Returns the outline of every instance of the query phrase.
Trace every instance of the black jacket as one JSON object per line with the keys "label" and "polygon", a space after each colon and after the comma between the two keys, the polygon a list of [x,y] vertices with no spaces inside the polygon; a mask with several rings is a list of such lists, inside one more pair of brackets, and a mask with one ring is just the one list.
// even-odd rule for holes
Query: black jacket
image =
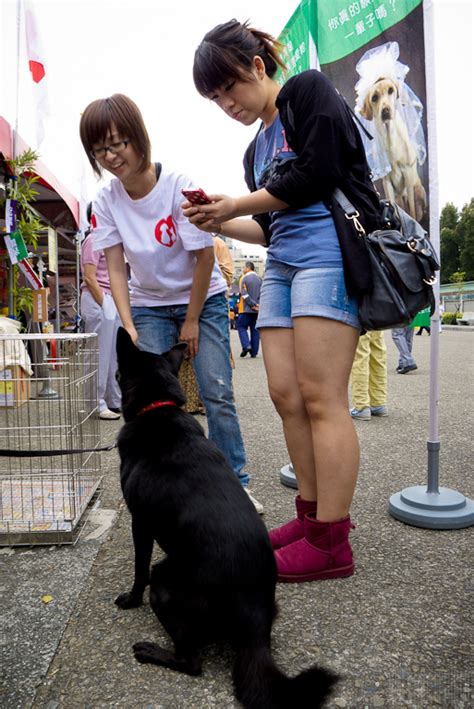
{"label": "black jacket", "polygon": [[[333,202],[332,195],[335,188],[339,187],[360,213],[360,220],[367,232],[379,227],[379,198],[373,187],[362,141],[351,111],[327,77],[319,71],[308,70],[289,79],[278,95],[276,102],[288,144],[298,156],[293,160],[282,163],[274,172],[265,187],[269,193],[287,203],[293,208],[301,208],[322,200],[332,210],[342,251],[346,282],[349,292],[354,294],[370,288],[370,269],[365,247],[359,237],[354,237],[344,216]],[[256,136],[247,149],[244,158],[245,180],[251,192],[256,190],[253,167],[256,143]],[[262,227],[268,244],[270,239],[270,216],[266,214],[254,217]]]}

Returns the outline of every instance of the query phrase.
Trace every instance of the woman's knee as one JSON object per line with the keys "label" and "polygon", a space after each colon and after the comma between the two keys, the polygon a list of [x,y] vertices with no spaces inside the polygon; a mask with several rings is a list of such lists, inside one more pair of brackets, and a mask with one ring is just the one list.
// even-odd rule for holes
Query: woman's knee
{"label": "woman's knee", "polygon": [[322,384],[318,386],[313,382],[300,382],[300,390],[303,402],[308,415],[312,419],[317,419],[332,418],[338,415],[342,412],[348,412],[348,381],[342,386],[338,386],[333,382],[329,387]]}
{"label": "woman's knee", "polygon": [[346,392],[343,398],[330,397],[326,399],[322,398],[310,398],[305,401],[305,406],[307,414],[311,421],[335,420],[339,419],[341,415],[344,416],[348,415],[349,410],[348,395]]}
{"label": "woman's knee", "polygon": [[300,393],[297,389],[293,390],[283,387],[269,385],[269,391],[270,397],[277,411],[282,418],[287,418],[285,417],[305,414],[305,405]]}

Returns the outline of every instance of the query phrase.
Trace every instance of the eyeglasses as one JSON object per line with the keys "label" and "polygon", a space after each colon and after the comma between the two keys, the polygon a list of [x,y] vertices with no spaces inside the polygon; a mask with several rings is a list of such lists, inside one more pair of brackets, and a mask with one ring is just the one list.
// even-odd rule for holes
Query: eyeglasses
{"label": "eyeglasses", "polygon": [[90,151],[91,156],[96,159],[102,159],[106,157],[107,151],[114,155],[121,153],[124,151],[130,142],[129,140],[126,140],[118,142]]}

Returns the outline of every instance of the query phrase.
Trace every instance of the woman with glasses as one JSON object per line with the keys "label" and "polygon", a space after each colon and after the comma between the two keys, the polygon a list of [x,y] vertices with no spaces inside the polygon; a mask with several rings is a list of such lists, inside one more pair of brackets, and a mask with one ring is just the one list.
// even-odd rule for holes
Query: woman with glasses
{"label": "woman with glasses", "polygon": [[259,129],[244,156],[245,179],[251,193],[236,198],[210,194],[211,204],[195,206],[185,202],[184,212],[193,224],[247,242],[268,245],[266,269],[261,292],[258,322],[271,397],[281,418],[290,457],[297,479],[296,518],[270,532],[280,581],[295,582],[350,576],[355,568],[349,537],[351,526],[349,513],[357,477],[359,458],[358,441],[349,412],[347,391],[349,375],[359,335],[358,301],[347,293],[341,248],[329,204],[334,190],[338,186],[359,209],[365,227],[373,227],[379,203],[372,186],[360,137],[348,109],[328,79],[318,71],[307,71],[289,79],[283,87],[275,80],[279,68],[285,68],[279,56],[279,45],[270,35],[233,20],[208,31],[196,51],[193,70],[195,86],[200,94],[214,102],[228,117],[247,127],[259,120]]}
{"label": "woman with glasses", "polygon": [[[105,169],[115,178],[102,188],[94,200],[93,229],[94,249],[104,249],[112,293],[123,326],[141,349],[159,354],[171,348],[178,340],[186,342],[193,362],[208,421],[209,436],[224,453],[243,486],[247,489],[249,476],[245,470],[245,452],[233,397],[226,291],[226,283],[216,263],[212,236],[192,226],[183,215],[181,189],[190,187],[190,181],[186,176],[172,172],[151,161],[151,144],[141,113],[133,101],[122,93],[96,100],[86,107],[80,122],[80,137],[94,172],[100,177]],[[257,511],[263,512],[261,505],[251,497]],[[129,282],[125,257],[132,275]]]}

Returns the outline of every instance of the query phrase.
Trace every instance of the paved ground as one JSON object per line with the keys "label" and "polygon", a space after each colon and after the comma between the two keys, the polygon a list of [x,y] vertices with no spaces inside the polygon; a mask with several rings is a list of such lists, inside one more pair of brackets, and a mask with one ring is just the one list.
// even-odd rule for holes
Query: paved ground
{"label": "paved ground", "polygon": [[[474,706],[472,528],[458,531],[431,531],[407,526],[391,518],[386,509],[390,495],[408,486],[426,483],[429,379],[429,337],[415,337],[415,354],[420,369],[405,376],[395,375],[396,353],[388,334],[390,418],[357,423],[362,452],[361,470],[352,513],[358,527],[351,537],[358,568],[353,578],[296,585],[279,585],[276,591],[281,611],[274,627],[274,654],[283,669],[293,675],[316,661],[344,675],[329,707],[402,707],[464,709]],[[128,514],[121,501],[115,452],[104,455],[102,501],[75,547],[0,549],[2,604],[0,706],[4,709],[31,707],[35,709],[89,709],[116,707],[123,709],[203,709],[236,707],[230,683],[230,658],[212,648],[206,657],[203,677],[191,678],[156,667],[139,665],[133,658],[130,645],[145,638],[168,642],[147,603],[142,608],[123,612],[112,603],[115,596],[129,587],[132,576],[132,548]],[[292,516],[294,492],[279,483],[279,470],[287,460],[279,422],[268,397],[261,358],[239,360],[237,339],[233,332],[233,346],[236,357],[235,388],[256,496],[266,505],[265,521],[270,528]],[[445,329],[441,336],[440,396],[441,484],[474,498],[473,455],[474,332]],[[101,422],[104,442],[114,437],[120,425],[114,422]],[[54,599],[46,604],[40,599],[47,593]]]}

